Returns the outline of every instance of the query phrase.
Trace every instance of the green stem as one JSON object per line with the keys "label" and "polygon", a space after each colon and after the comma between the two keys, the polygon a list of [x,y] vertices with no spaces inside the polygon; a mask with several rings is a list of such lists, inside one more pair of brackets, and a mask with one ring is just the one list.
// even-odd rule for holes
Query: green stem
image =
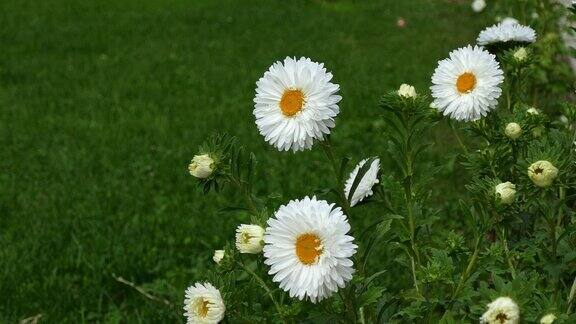
{"label": "green stem", "polygon": [[479,254],[479,250],[481,239],[481,235],[479,235],[476,239],[474,250],[473,254],[465,270],[462,275],[458,285],[452,296],[451,300],[453,301],[457,296],[463,288],[470,275],[474,268],[478,259]]}
{"label": "green stem", "polygon": [[453,124],[450,120],[448,120],[448,124],[457,140],[459,144],[465,155],[468,155],[468,150],[466,146],[459,135],[458,131],[456,129]]}
{"label": "green stem", "polygon": [[340,196],[341,204],[344,211],[347,216],[350,216],[349,210],[350,206],[347,197],[345,196],[343,179],[341,179],[339,172],[339,167],[337,162],[332,148],[332,144],[328,135],[323,143],[321,143],[324,152],[331,165],[334,175],[336,179],[338,195]]}
{"label": "green stem", "polygon": [[251,191],[250,193],[247,187],[239,180],[233,177],[231,177],[232,182],[238,187],[238,189],[242,194],[246,206],[249,210],[254,216],[258,216],[259,214],[258,209],[252,198]]}
{"label": "green stem", "polygon": [[506,235],[506,231],[507,230],[498,228],[498,230],[500,234],[500,238],[504,247],[506,257],[509,268],[511,273],[512,279],[515,279],[516,277],[515,267],[514,267],[511,259],[507,240]]}
{"label": "green stem", "polygon": [[361,324],[365,324],[364,307],[360,307],[359,312],[359,323]]}
{"label": "green stem", "polygon": [[404,161],[405,165],[404,168],[406,173],[404,183],[404,191],[410,238],[411,248],[414,255],[410,255],[411,261],[411,265],[415,289],[418,293],[420,292],[417,278],[416,271],[420,264],[420,257],[416,239],[416,222],[413,209],[413,184],[414,164],[410,140],[412,133],[412,127],[409,120],[409,115],[408,117],[405,112],[403,115],[403,123],[405,126],[407,135],[404,144],[404,150],[405,154]]}
{"label": "green stem", "polygon": [[273,303],[279,315],[283,322],[286,322],[284,318],[283,313],[281,307],[276,300],[271,290],[260,276],[246,266],[242,260],[241,262],[237,262],[238,266],[239,265],[249,274],[256,280],[265,291]]}
{"label": "green stem", "polygon": [[574,298],[576,295],[576,276],[575,278],[571,288],[568,298],[568,303],[567,312],[565,313],[569,314],[571,313],[572,305]]}

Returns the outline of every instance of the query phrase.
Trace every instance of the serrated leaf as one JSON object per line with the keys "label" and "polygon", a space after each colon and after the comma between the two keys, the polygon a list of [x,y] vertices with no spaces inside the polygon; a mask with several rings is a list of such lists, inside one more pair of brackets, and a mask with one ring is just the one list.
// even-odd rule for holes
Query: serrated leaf
{"label": "serrated leaf", "polygon": [[361,294],[358,298],[358,307],[363,307],[376,303],[382,295],[385,290],[385,288],[377,286],[373,286],[369,288],[368,288],[365,293]]}

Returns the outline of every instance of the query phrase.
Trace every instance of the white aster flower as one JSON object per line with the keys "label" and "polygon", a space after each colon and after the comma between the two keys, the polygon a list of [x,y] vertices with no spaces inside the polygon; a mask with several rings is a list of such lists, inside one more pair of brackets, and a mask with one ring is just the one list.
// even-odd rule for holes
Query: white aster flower
{"label": "white aster flower", "polygon": [[517,23],[505,23],[503,22],[487,28],[480,33],[477,39],[477,44],[484,46],[499,43],[514,42],[533,43],[536,39],[536,32],[531,27],[522,25]]}
{"label": "white aster flower", "polygon": [[214,160],[207,154],[198,155],[194,156],[189,166],[189,171],[191,175],[197,178],[203,179],[207,178],[212,174],[214,167]]}
{"label": "white aster flower", "polygon": [[468,46],[451,52],[448,59],[441,60],[433,75],[431,88],[434,103],[443,114],[457,120],[470,121],[477,120],[486,115],[491,109],[495,108],[502,91],[499,85],[504,81],[503,73],[494,55],[479,47]]}
{"label": "white aster flower", "polygon": [[225,250],[215,250],[214,253],[213,257],[213,261],[218,264],[220,264],[220,263],[224,257],[225,253]]}
{"label": "white aster flower", "polygon": [[528,169],[528,173],[529,177],[536,186],[543,187],[547,187],[551,185],[554,180],[557,176],[559,171],[553,164],[548,161],[540,160],[530,165]]}
{"label": "white aster flower", "polygon": [[[363,176],[355,190],[352,197],[350,201],[350,206],[352,207],[365,198],[373,194],[372,188],[375,184],[379,183],[378,174],[380,166],[380,160],[377,158],[372,161],[372,162],[367,172]],[[359,171],[369,159],[364,159],[354,168],[345,184],[344,192],[345,191],[346,198],[348,198],[353,184],[357,175]]]}
{"label": "white aster flower", "polygon": [[487,305],[487,310],[480,319],[480,323],[495,324],[515,324],[519,323],[520,317],[520,311],[518,306],[511,298],[507,297],[500,297]]}
{"label": "white aster flower", "polygon": [[279,208],[274,217],[269,219],[264,240],[266,244],[264,248],[265,263],[270,266],[269,274],[273,275],[273,281],[278,282],[281,289],[289,292],[290,297],[296,297],[300,299],[308,298],[315,303],[330,296],[352,279],[352,275],[354,271],[351,258],[356,252],[357,247],[353,242],[354,238],[348,235],[350,228],[347,218],[339,207],[322,200],[306,197],[301,200],[293,200]]}
{"label": "white aster flower", "polygon": [[540,319],[540,324],[552,324],[557,318],[555,314],[551,313],[548,314],[544,316]]}
{"label": "white aster flower", "polygon": [[515,191],[516,186],[510,182],[504,182],[506,183],[502,183],[498,184],[495,188],[495,191],[496,195],[500,197],[500,202],[503,204],[509,204],[513,203],[515,198],[516,190]]}
{"label": "white aster flower", "polygon": [[519,138],[522,134],[522,130],[521,126],[517,123],[513,122],[506,124],[505,131],[505,135],[509,138],[513,140],[515,140]]}
{"label": "white aster flower", "polygon": [[339,114],[338,104],[342,97],[337,94],[340,85],[331,83],[332,74],[326,71],[323,64],[314,62],[307,58],[295,59],[288,57],[282,62],[275,62],[256,83],[255,108],[253,112],[259,132],[264,136],[265,140],[281,151],[293,150],[294,152],[311,148],[315,139],[323,140],[325,134],[330,134],[330,129],[335,126],[334,118]]}
{"label": "white aster flower", "polygon": [[413,86],[406,84],[402,84],[397,92],[399,96],[406,98],[415,98],[417,95],[415,88]]}
{"label": "white aster flower", "polygon": [[257,225],[252,225],[242,224],[237,227],[236,234],[236,246],[238,250],[242,253],[257,254],[261,252],[263,247],[263,243],[264,229]]}
{"label": "white aster flower", "polygon": [[207,324],[220,322],[224,318],[225,310],[225,306],[219,290],[217,289],[209,283],[196,283],[195,285],[188,287],[185,293],[184,309],[188,324],[203,323]]}
{"label": "white aster flower", "polygon": [[486,6],[486,4],[485,0],[474,0],[471,6],[473,11],[478,13],[484,10]]}

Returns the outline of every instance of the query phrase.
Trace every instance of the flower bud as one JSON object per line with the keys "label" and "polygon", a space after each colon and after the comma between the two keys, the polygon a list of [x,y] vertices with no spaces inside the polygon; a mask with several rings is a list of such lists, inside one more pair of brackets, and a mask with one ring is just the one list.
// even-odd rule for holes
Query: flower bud
{"label": "flower bud", "polygon": [[218,264],[220,264],[220,263],[224,257],[225,253],[225,250],[215,250],[214,253],[213,257],[213,261]]}
{"label": "flower bud", "polygon": [[540,126],[533,128],[532,133],[533,137],[538,138],[542,136],[542,134],[544,131],[545,130],[544,127]]}
{"label": "flower bud", "polygon": [[207,154],[198,155],[194,156],[189,166],[189,171],[191,175],[197,178],[204,179],[209,177],[212,173],[214,169],[214,160]]}
{"label": "flower bud", "polygon": [[533,107],[532,107],[528,109],[527,108],[527,113],[533,115],[539,115],[540,113],[541,112],[537,109]]}
{"label": "flower bud", "polygon": [[418,95],[417,94],[414,87],[410,85],[406,84],[402,84],[397,92],[399,96],[406,98],[414,98]]}
{"label": "flower bud", "polygon": [[532,164],[528,169],[528,175],[535,185],[541,187],[545,187],[550,186],[558,174],[558,170],[553,164],[548,161],[541,160]]}
{"label": "flower bud", "polygon": [[486,4],[485,0],[474,0],[472,4],[472,10],[477,13],[483,11],[486,6]]}
{"label": "flower bud", "polygon": [[514,52],[513,56],[514,58],[517,62],[521,62],[525,61],[528,57],[528,52],[525,47],[522,47],[520,48]]}
{"label": "flower bud", "polygon": [[519,24],[519,21],[517,19],[510,17],[506,17],[502,19],[501,24],[504,25],[512,25]]}
{"label": "flower bud", "polygon": [[514,202],[515,198],[516,191],[515,189],[515,185],[510,182],[499,183],[495,188],[495,191],[496,195],[500,197],[500,202],[503,204],[510,204]]}
{"label": "flower bud", "polygon": [[256,254],[261,252],[263,248],[263,238],[265,230],[261,227],[257,225],[252,225],[242,224],[237,227],[236,233],[236,246],[238,250],[242,253]]}
{"label": "flower bud", "polygon": [[551,313],[548,314],[544,316],[540,319],[540,324],[552,324],[557,318],[555,314]]}
{"label": "flower bud", "polygon": [[507,137],[513,140],[515,140],[519,138],[522,134],[522,130],[519,124],[514,122],[510,123],[508,123],[505,128],[505,133]]}

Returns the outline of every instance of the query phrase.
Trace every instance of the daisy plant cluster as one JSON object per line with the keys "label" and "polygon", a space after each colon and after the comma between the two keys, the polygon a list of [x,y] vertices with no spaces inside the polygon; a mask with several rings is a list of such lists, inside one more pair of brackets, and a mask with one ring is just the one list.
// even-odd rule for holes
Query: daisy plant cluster
{"label": "daisy plant cluster", "polygon": [[[184,315],[189,323],[331,322],[390,323],[575,323],[576,291],[576,104],[558,98],[546,105],[534,99],[539,58],[539,32],[521,19],[508,18],[480,32],[474,43],[457,48],[446,55],[431,74],[430,91],[403,84],[381,96],[378,113],[383,145],[374,153],[358,157],[339,156],[332,136],[341,107],[340,87],[325,65],[308,58],[287,57],[272,64],[256,83],[253,113],[257,130],[273,150],[284,151],[320,150],[331,170],[323,187],[298,198],[258,194],[254,189],[256,158],[228,135],[217,135],[207,141],[190,161],[189,172],[207,192],[213,189],[242,201],[242,206],[222,209],[238,216],[235,232],[222,232],[228,239],[209,256],[215,262],[205,279],[190,286],[185,292]],[[437,129],[450,130],[459,153],[434,161],[429,158],[438,146]],[[442,191],[445,186],[457,186],[458,200],[446,200]],[[475,1],[475,10],[481,12],[487,3]],[[543,15],[547,8],[537,7]]]}

